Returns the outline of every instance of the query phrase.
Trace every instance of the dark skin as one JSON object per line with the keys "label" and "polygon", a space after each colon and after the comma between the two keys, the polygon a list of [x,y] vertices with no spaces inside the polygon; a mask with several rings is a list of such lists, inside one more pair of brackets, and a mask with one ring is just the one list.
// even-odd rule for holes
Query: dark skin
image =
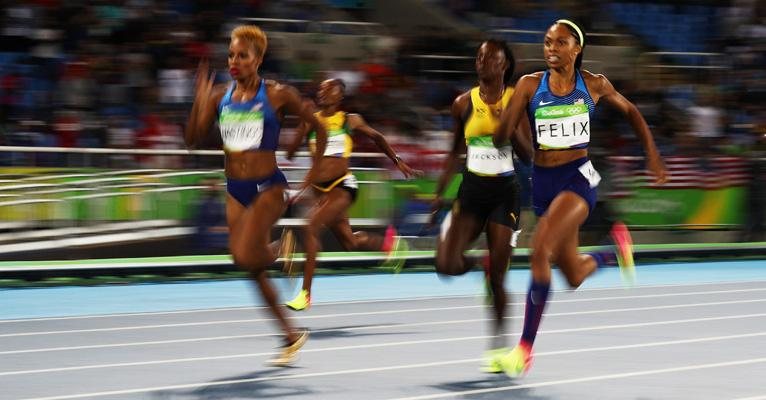
{"label": "dark skin", "polygon": [[[276,317],[290,344],[297,339],[296,333],[278,302],[277,295],[267,276],[266,268],[277,259],[276,244],[270,243],[270,230],[282,215],[287,207],[284,197],[285,185],[275,185],[258,195],[253,203],[244,206],[228,193],[226,201],[226,212],[229,231],[229,245],[235,264],[248,271],[250,276],[257,284],[270,310]],[[203,141],[217,116],[217,106],[227,90],[227,85],[214,85],[207,60],[199,64],[195,88],[195,98],[185,133],[186,146],[194,147]],[[264,58],[253,44],[238,38],[233,38],[230,43],[228,61],[230,71],[237,84],[232,96],[232,102],[247,102],[256,96],[261,84],[258,69]],[[225,150],[225,173],[228,178],[239,179],[259,179],[272,175],[277,167],[274,151],[264,150],[233,152]],[[315,123],[316,119],[309,109],[305,108],[297,90],[290,86],[271,81],[265,81],[267,98],[280,119],[287,113],[291,113],[310,123]],[[321,128],[317,133],[317,146],[323,149],[326,144],[326,132]]]}
{"label": "dark skin", "polygon": [[[381,250],[384,238],[363,231],[353,232],[349,223],[347,211],[353,202],[350,192],[337,186],[328,192],[314,191],[319,197],[316,204],[309,213],[309,223],[305,226],[304,245],[306,256],[306,262],[304,266],[303,289],[310,293],[313,280],[313,273],[316,266],[316,256],[319,250],[319,235],[325,227],[330,229],[345,250]],[[347,114],[347,125],[349,130],[355,134],[361,134],[372,140],[383,153],[393,162],[406,178],[422,175],[421,171],[413,169],[398,157],[381,133],[369,126],[360,114]],[[320,83],[317,95],[317,105],[322,116],[329,117],[340,111],[344,93],[341,82],[332,78]],[[324,156],[322,160],[322,170],[317,172],[314,183],[324,182],[338,178],[349,171],[349,158]],[[297,149],[303,142],[307,134],[317,126],[304,122],[299,125],[297,132],[288,152],[288,158],[291,159]],[[322,154],[317,150],[315,154]]]}
{"label": "dark skin", "polygon": [[[504,287],[504,279],[513,250],[510,244],[513,231],[509,226],[482,220],[471,213],[453,212],[451,225],[444,238],[437,243],[436,268],[438,273],[450,275],[459,275],[468,271],[474,265],[464,254],[472,242],[485,230],[490,260],[489,279],[493,294],[495,324],[495,334],[501,334],[506,305],[506,293]],[[475,64],[479,80],[480,96],[486,104],[495,104],[500,101],[507,87],[503,80],[505,72],[509,66],[503,49],[491,43],[485,42],[479,48]],[[460,95],[454,100],[451,111],[454,122],[454,131],[452,148],[445,161],[443,172],[438,182],[433,208],[435,213],[443,203],[441,196],[451,178],[458,169],[458,157],[466,152],[464,129],[466,121],[464,119],[470,103],[470,90]],[[523,160],[529,161],[531,157],[531,144],[528,138],[529,125],[521,121],[518,134],[513,137],[514,149]]]}
{"label": "dark skin", "polygon": [[[591,256],[578,253],[579,237],[579,228],[588,216],[589,208],[585,200],[573,192],[564,191],[555,198],[546,212],[538,221],[533,238],[533,252],[531,258],[532,277],[537,282],[551,282],[551,262],[556,263],[572,287],[578,287],[598,266]],[[602,101],[623,114],[632,126],[645,151],[647,168],[654,175],[656,184],[664,184],[668,179],[664,164],[654,143],[653,137],[644,119],[636,107],[616,90],[605,76],[582,70],[582,75],[588,90],[595,103]],[[546,33],[544,41],[544,56],[549,69],[549,88],[555,96],[564,96],[570,93],[576,85],[575,60],[582,49],[570,30],[563,24],[553,24]],[[503,113],[501,123],[493,139],[496,145],[504,142],[511,133],[511,127],[515,127],[525,117],[528,105],[542,79],[543,71],[521,77],[509,105]],[[555,151],[545,151],[539,150],[534,153],[534,165],[546,167],[558,166],[587,156],[587,148]]]}

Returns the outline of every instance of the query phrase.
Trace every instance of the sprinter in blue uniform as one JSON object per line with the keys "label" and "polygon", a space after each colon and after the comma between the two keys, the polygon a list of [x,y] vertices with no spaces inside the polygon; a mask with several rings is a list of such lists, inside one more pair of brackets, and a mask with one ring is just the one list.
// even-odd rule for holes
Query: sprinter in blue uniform
{"label": "sprinter in blue uniform", "polygon": [[[502,147],[526,111],[532,130],[535,152],[532,178],[533,208],[539,218],[533,237],[531,260],[532,281],[527,296],[524,329],[519,344],[501,360],[501,365],[508,376],[518,376],[527,371],[532,361],[532,347],[549,293],[551,277],[551,262],[556,263],[572,287],[577,287],[607,259],[606,253],[578,254],[579,230],[596,203],[596,190],[600,177],[588,158],[588,148],[591,132],[591,123],[596,103],[604,101],[626,116],[641,142],[645,151],[647,168],[660,184],[666,181],[666,171],[646,122],[636,107],[616,90],[605,76],[581,70],[581,66],[586,39],[584,32],[571,20],[557,20],[547,31],[544,40],[544,55],[548,70],[525,75],[518,81],[514,95],[503,114],[501,123],[493,138],[495,146]],[[617,223],[612,230],[618,261],[625,277],[632,280],[633,270],[632,245],[629,233],[623,224]]]}
{"label": "sprinter in blue uniform", "polygon": [[[285,342],[279,355],[270,362],[281,367],[292,362],[308,336],[308,329],[295,329],[287,319],[265,269],[277,259],[279,246],[287,253],[294,242],[291,236],[284,236],[281,242],[270,243],[270,230],[286,210],[285,190],[288,182],[277,166],[275,154],[282,120],[285,113],[290,113],[317,127],[317,148],[324,150],[327,138],[326,132],[309,109],[305,108],[300,95],[293,87],[261,78],[258,71],[268,45],[266,36],[257,26],[243,25],[232,30],[228,58],[229,72],[234,81],[227,85],[213,85],[213,77],[206,61],[201,62],[197,73],[195,97],[185,134],[186,145],[192,147],[203,143],[212,123],[217,119],[223,144],[227,185],[226,213],[229,230],[229,246],[235,264],[246,270],[257,285],[268,307],[277,320],[285,336]],[[305,181],[310,182],[319,163],[315,162]]]}

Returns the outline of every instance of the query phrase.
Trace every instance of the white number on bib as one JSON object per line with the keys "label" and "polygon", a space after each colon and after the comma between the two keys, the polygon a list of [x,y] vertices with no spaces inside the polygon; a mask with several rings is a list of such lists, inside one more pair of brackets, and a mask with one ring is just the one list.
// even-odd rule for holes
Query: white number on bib
{"label": "white number on bib", "polygon": [[600,175],[592,165],[591,161],[587,161],[587,162],[579,167],[578,168],[582,175],[587,179],[589,183],[591,188],[597,187],[601,179]]}

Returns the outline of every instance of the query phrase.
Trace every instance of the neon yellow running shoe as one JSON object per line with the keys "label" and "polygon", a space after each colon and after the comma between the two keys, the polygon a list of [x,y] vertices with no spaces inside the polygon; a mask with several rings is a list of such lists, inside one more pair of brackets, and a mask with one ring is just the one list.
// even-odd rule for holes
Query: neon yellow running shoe
{"label": "neon yellow running shoe", "polygon": [[285,303],[287,307],[295,311],[301,311],[310,308],[311,304],[311,297],[306,289],[300,291],[298,295],[292,300]]}
{"label": "neon yellow running shoe", "polygon": [[615,222],[612,227],[610,234],[615,246],[615,251],[622,278],[624,283],[630,286],[634,285],[636,279],[635,264],[633,254],[633,244],[630,232],[625,224],[621,222]]}
{"label": "neon yellow running shoe", "polygon": [[286,344],[279,349],[279,354],[274,358],[267,361],[267,363],[273,366],[282,367],[287,366],[297,359],[298,351],[305,343],[309,335],[309,330],[306,328],[299,328],[295,331],[298,337],[294,342]]}
{"label": "neon yellow running shoe", "polygon": [[382,265],[387,268],[391,268],[392,272],[396,274],[401,272],[406,262],[406,254],[409,250],[409,246],[405,239],[396,236],[393,241],[391,248],[387,255],[387,256]]}
{"label": "neon yellow running shoe", "polygon": [[500,359],[500,363],[503,370],[509,377],[514,378],[525,375],[531,366],[532,362],[532,358],[531,349],[526,345],[521,343],[516,346],[508,353]]}
{"label": "neon yellow running shoe", "polygon": [[486,373],[499,373],[503,372],[501,361],[502,357],[508,353],[510,349],[507,347],[501,347],[503,348],[490,349],[484,352],[483,361],[480,370]]}

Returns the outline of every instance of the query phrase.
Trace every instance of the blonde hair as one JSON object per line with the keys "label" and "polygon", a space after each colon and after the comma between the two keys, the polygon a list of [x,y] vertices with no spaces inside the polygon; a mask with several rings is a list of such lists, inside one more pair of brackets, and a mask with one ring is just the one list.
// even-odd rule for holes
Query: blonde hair
{"label": "blonde hair", "polygon": [[242,40],[253,46],[255,50],[256,56],[261,57],[265,54],[267,47],[267,43],[268,43],[266,35],[261,29],[254,25],[242,25],[233,29],[231,33],[231,40],[237,39]]}

